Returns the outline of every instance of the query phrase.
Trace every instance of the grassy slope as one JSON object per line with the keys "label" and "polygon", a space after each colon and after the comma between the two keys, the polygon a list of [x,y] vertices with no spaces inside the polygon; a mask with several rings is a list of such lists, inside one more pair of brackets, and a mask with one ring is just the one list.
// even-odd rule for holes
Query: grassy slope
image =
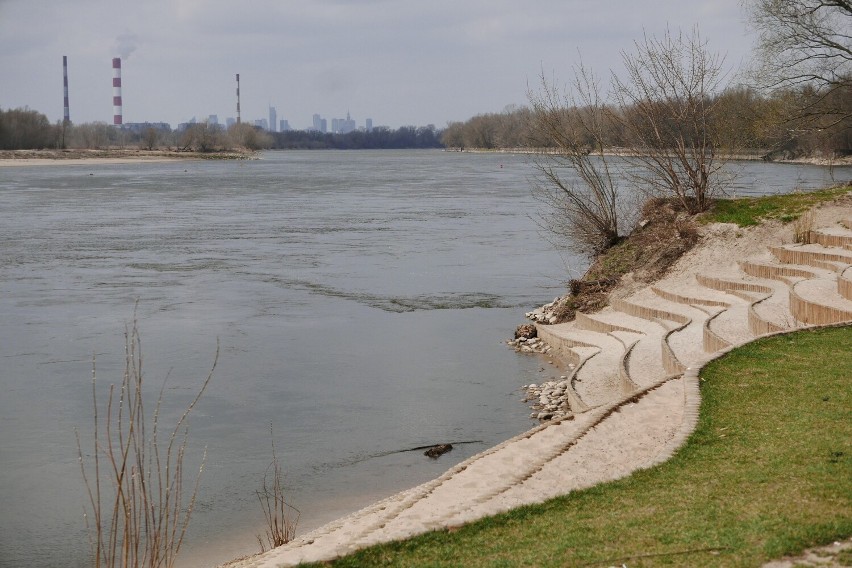
{"label": "grassy slope", "polygon": [[438,531],[405,541],[374,547],[335,562],[335,566],[614,566],[758,566],[764,561],[852,534],[852,403],[849,380],[852,375],[852,327],[803,332],[756,341],[710,364],[702,373],[702,408],[698,428],[674,459],[650,470],[640,471],[627,478],[477,522],[452,532]]}
{"label": "grassy slope", "polygon": [[756,198],[722,199],[715,202],[711,211],[701,217],[704,222],[714,222],[735,223],[743,227],[758,225],[764,219],[778,219],[784,223],[793,221],[816,204],[836,199],[852,191],[852,185],[845,185],[816,191],[778,195],[773,195]]}

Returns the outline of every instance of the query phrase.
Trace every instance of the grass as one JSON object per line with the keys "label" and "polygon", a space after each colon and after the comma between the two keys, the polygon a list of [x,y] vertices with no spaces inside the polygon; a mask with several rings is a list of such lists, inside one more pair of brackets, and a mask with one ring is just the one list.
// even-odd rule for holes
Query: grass
{"label": "grass", "polygon": [[630,566],[760,566],[763,562],[852,535],[852,404],[849,381],[852,376],[852,327],[799,332],[755,341],[710,364],[701,374],[702,405],[698,428],[671,461],[630,477],[469,524],[452,532],[437,531],[408,540],[369,548],[331,563],[335,566]]}
{"label": "grass", "polygon": [[800,192],[783,195],[774,195],[755,198],[721,199],[715,202],[711,210],[702,216],[701,220],[706,223],[718,222],[729,223],[735,223],[742,227],[758,225],[764,220],[771,219],[777,219],[785,223],[794,221],[816,204],[837,199],[852,191],[852,184],[810,192]]}

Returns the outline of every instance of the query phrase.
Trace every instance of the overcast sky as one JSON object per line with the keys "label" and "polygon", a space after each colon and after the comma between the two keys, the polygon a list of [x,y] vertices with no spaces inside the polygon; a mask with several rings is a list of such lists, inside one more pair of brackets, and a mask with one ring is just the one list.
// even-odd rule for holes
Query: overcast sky
{"label": "overcast sky", "polygon": [[359,127],[369,116],[377,126],[437,125],[527,103],[527,84],[535,84],[541,71],[566,81],[579,57],[600,75],[621,68],[620,50],[629,50],[644,32],[658,35],[668,27],[688,29],[697,24],[712,50],[724,53],[731,68],[747,60],[753,40],[747,29],[739,0],[148,0],[0,0],[0,108],[30,107],[47,115],[52,122],[63,118],[62,55],[68,55],[71,117],[73,122],[112,121],[112,57],[122,56],[124,122],[164,121],[173,124],[217,114],[221,122],[236,115],[235,74],[240,73],[243,121],[267,117],[270,103],[295,129],[308,127],[315,112],[328,119],[345,117],[348,110]]}

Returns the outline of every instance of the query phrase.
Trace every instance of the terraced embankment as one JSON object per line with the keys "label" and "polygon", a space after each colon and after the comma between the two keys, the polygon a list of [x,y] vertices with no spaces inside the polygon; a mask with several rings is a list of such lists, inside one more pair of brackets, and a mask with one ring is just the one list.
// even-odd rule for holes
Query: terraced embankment
{"label": "terraced embankment", "polygon": [[574,366],[572,373],[546,394],[555,409],[552,419],[527,432],[463,462],[435,480],[396,495],[311,532],[278,549],[238,562],[241,567],[271,567],[330,559],[369,545],[406,537],[437,528],[458,525],[524,504],[533,503],[619,477],[667,460],[693,430],[699,410],[697,370],[713,354],[770,332],[852,320],[852,211],[835,206],[816,213],[818,229],[810,233],[811,245],[790,244],[792,230],[778,225],[745,232],[731,226],[712,226],[704,243],[686,255],[665,278],[651,286],[632,291],[620,290],[604,312],[584,315],[569,323],[537,326],[539,335]]}

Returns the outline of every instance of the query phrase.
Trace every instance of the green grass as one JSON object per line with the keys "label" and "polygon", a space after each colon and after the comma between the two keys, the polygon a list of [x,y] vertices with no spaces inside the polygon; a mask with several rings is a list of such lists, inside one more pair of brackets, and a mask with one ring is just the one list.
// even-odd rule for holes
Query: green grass
{"label": "green grass", "polygon": [[847,185],[810,192],[800,192],[784,195],[774,195],[755,198],[722,199],[715,202],[711,210],[702,216],[701,221],[707,223],[716,222],[735,223],[742,227],[758,225],[765,219],[778,219],[785,223],[795,220],[803,213],[818,203],[832,200],[842,196],[852,191],[852,186]]}
{"label": "green grass", "polygon": [[404,541],[369,548],[334,562],[333,566],[559,566],[751,566],[852,535],[852,398],[849,391],[852,372],[852,327],[799,332],[760,340],[738,349],[706,367],[701,376],[702,405],[699,425],[686,444],[669,462],[620,480],[473,523],[453,532],[437,531]]}

